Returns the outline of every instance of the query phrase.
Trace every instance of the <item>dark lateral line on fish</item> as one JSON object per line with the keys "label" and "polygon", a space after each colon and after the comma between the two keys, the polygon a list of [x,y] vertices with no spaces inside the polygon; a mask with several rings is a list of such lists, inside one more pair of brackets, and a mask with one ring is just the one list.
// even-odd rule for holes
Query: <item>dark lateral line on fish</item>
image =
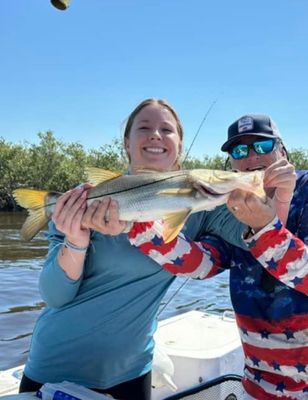
{"label": "dark lateral line on fish", "polygon": [[[132,190],[148,186],[155,184],[159,182],[163,182],[174,178],[174,176],[170,176],[170,177],[163,178],[159,180],[153,181],[145,184],[141,184],[141,185],[129,188],[116,191],[109,193],[107,193],[103,195],[104,197],[111,196],[115,194],[127,192]],[[35,208],[31,208],[33,209],[37,209],[44,208],[53,205],[57,203],[48,203],[41,207]],[[102,195],[95,195],[97,196],[90,197],[86,200],[92,199],[90,200],[102,197]],[[180,176],[186,175],[186,173],[181,174],[177,175],[177,177]]]}
{"label": "dark lateral line on fish", "polygon": [[[148,183],[133,187],[125,189],[120,190],[106,194],[104,194],[104,198],[106,196],[110,196],[114,194],[122,193],[137,189],[155,184],[159,182],[163,182],[174,178],[174,176],[170,176],[172,177],[169,177],[154,181]],[[87,199],[95,199],[101,197],[101,195],[97,195],[89,198]],[[184,175],[186,174],[181,174]]]}

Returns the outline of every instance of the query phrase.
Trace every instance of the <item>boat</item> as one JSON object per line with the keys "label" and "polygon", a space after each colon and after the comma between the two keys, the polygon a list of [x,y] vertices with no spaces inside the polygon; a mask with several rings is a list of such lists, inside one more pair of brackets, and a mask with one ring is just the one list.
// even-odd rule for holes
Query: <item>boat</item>
{"label": "boat", "polygon": [[[207,398],[205,394],[201,399],[218,400],[240,400],[242,396],[241,376],[244,364],[244,357],[237,327],[233,313],[226,312],[222,315],[211,314],[194,310],[159,321],[155,339],[156,344],[154,356],[152,382],[152,400],[199,399],[198,394],[195,398],[193,393],[209,393]],[[23,365],[4,371],[0,371],[0,400],[15,400],[37,399],[34,393],[17,394],[19,383],[23,369]]]}

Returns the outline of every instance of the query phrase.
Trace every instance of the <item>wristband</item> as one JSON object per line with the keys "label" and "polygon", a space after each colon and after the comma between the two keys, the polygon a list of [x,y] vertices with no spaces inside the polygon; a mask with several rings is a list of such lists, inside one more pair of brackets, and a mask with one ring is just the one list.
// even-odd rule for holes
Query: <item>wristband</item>
{"label": "wristband", "polygon": [[80,253],[86,253],[88,248],[88,244],[87,246],[78,246],[72,243],[65,237],[63,244],[64,246],[65,247],[72,250],[73,251]]}

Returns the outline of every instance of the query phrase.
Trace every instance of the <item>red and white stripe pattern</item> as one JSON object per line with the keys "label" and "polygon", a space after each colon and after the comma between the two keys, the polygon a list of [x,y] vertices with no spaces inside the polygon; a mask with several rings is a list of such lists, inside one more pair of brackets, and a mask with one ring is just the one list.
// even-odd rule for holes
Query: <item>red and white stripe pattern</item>
{"label": "red and white stripe pattern", "polygon": [[145,254],[151,257],[153,260],[173,274],[179,276],[184,275],[188,277],[203,279],[214,275],[221,265],[219,253],[210,243],[201,243],[193,242],[181,234],[168,244],[163,243],[162,238],[163,223],[158,221],[146,223],[135,223],[130,231],[128,235],[131,244],[139,248]]}
{"label": "red and white stripe pattern", "polygon": [[243,385],[247,393],[251,396],[250,398],[258,400],[308,400],[308,391],[304,390],[307,388],[307,381],[296,381],[293,379],[275,374],[267,374],[263,371],[259,374],[254,370],[252,370],[248,367],[246,367],[244,373]]}
{"label": "red and white stripe pattern", "polygon": [[[235,308],[237,321],[245,355],[245,376],[243,383],[246,392],[256,400],[283,400],[308,399],[308,318],[307,313],[294,315],[275,322],[239,314]],[[135,224],[133,230],[129,233],[131,243],[138,246],[141,251],[149,256],[173,274],[202,278],[209,277],[215,274],[220,269],[223,256],[210,242],[204,241],[200,243],[193,242],[181,235],[168,244],[164,244],[161,239],[162,224],[158,223],[153,224]],[[307,246],[284,227],[277,218],[247,241],[252,254],[264,268],[276,278],[289,287],[305,295],[308,293],[308,261]],[[265,307],[260,301],[259,307]]]}
{"label": "red and white stripe pattern", "polygon": [[296,290],[308,295],[308,250],[304,243],[285,228],[276,217],[275,220],[264,228],[253,237],[247,240],[252,254],[267,270],[270,273],[286,285]]}
{"label": "red and white stripe pattern", "polygon": [[271,322],[237,314],[236,316],[245,355],[245,365],[246,365],[244,385],[246,389],[251,395],[255,395],[257,399],[268,398],[272,397],[259,397],[264,390],[269,393],[277,395],[281,392],[285,396],[289,396],[289,391],[292,395],[291,398],[308,398],[308,317],[295,316],[284,321],[275,322]]}

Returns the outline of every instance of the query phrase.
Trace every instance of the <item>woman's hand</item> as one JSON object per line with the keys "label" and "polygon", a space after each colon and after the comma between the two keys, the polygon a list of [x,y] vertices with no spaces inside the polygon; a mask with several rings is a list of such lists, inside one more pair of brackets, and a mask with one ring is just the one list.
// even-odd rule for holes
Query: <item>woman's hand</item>
{"label": "woman's hand", "polygon": [[65,235],[69,241],[77,246],[83,247],[89,245],[90,229],[82,227],[81,222],[87,206],[87,184],[82,187],[78,187],[63,194],[58,200],[56,204],[52,219],[57,229]]}
{"label": "woman's hand", "polygon": [[117,201],[113,200],[109,198],[106,198],[101,201],[96,200],[89,206],[84,215],[82,219],[82,226],[85,228],[91,229],[107,235],[117,235],[121,233],[125,230],[126,226],[126,221],[119,221],[119,207]]}
{"label": "woman's hand", "polygon": [[229,199],[227,203],[228,208],[234,215],[238,220],[249,226],[257,232],[273,220],[276,215],[276,210],[274,202],[270,199],[268,197],[266,203],[262,199],[250,192],[245,192],[239,189],[233,191],[230,195]]}
{"label": "woman's hand", "polygon": [[264,187],[266,192],[269,192],[271,188],[275,188],[274,200],[283,203],[289,203],[292,199],[294,190],[296,182],[296,176],[295,167],[284,158],[275,162],[266,169],[264,175]]}

